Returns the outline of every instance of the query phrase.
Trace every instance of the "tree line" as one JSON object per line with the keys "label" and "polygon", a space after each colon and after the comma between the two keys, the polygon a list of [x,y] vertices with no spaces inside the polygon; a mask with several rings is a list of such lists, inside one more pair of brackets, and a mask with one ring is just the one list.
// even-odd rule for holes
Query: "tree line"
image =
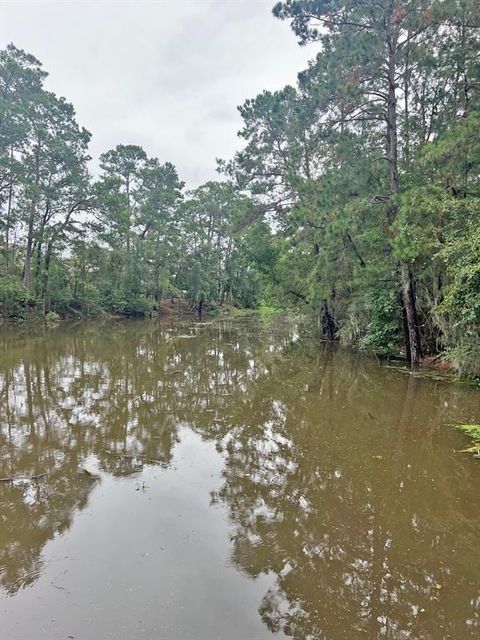
{"label": "tree line", "polygon": [[89,134],[77,124],[73,107],[44,89],[45,73],[37,59],[11,45],[0,54],[0,164],[1,232],[0,297],[3,315],[21,314],[31,306],[47,311],[89,313],[102,309],[125,314],[145,314],[166,296],[183,297],[196,307],[206,301],[244,306],[270,305],[308,309],[324,337],[387,354],[403,352],[413,365],[432,355],[445,354],[462,375],[480,374],[480,16],[478,0],[287,0],[274,5],[273,15],[289,22],[301,45],[316,41],[319,51],[293,85],[274,92],[265,91],[239,107],[243,123],[239,136],[243,145],[231,160],[218,162],[222,178],[188,192],[172,164],[148,157],[142,148],[123,144],[101,155],[99,179],[93,180],[87,170]]}
{"label": "tree line", "polygon": [[307,302],[314,311],[324,336],[386,353],[395,352],[402,343],[407,360],[416,365],[427,355],[446,352],[462,374],[480,373],[480,102],[480,13],[478,0],[287,0],[274,5],[273,15],[289,22],[300,43],[319,42],[320,51],[298,78],[297,86],[262,93],[239,108],[245,124],[240,134],[246,144],[224,168],[242,189],[248,189],[257,203],[273,212],[280,229],[276,236],[278,255],[273,272],[282,296]]}
{"label": "tree line", "polygon": [[187,192],[172,163],[149,157],[141,146],[120,144],[100,156],[100,175],[95,180],[88,171],[90,133],[78,124],[73,106],[44,88],[46,74],[37,58],[10,44],[0,55],[0,201],[2,208],[0,223],[0,313],[5,317],[23,317],[29,309],[69,315],[95,314],[103,310],[128,315],[144,315],[156,307],[165,296],[184,298],[194,305],[206,301],[251,306],[256,303],[259,275],[254,252],[263,252],[261,237],[270,234],[268,224],[260,221],[240,235],[236,230],[249,205],[249,199],[227,182],[210,182]]}

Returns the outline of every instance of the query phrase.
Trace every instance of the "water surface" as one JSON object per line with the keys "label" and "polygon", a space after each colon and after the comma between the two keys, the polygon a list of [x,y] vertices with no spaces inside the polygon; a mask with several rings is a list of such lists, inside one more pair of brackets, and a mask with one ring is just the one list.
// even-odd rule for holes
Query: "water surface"
{"label": "water surface", "polygon": [[0,336],[0,478],[17,478],[0,484],[0,637],[5,640],[108,639],[149,639],[262,640],[275,637],[302,640],[410,639],[419,640],[472,640],[480,637],[480,462],[459,451],[469,444],[464,435],[448,427],[450,422],[480,422],[480,392],[467,386],[419,376],[326,344],[316,345],[290,323],[241,320],[232,322],[169,324],[146,322],[70,325],[36,335],[5,330]]}

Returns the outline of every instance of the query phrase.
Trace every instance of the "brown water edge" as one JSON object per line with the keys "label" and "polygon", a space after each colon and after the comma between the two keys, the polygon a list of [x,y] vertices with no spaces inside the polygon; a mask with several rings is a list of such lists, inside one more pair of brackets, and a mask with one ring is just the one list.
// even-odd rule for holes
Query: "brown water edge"
{"label": "brown water edge", "polygon": [[0,335],[0,477],[39,479],[0,483],[0,637],[4,640],[136,638],[252,639],[281,638],[332,640],[364,638],[458,640],[478,638],[480,633],[480,462],[458,451],[468,445],[468,438],[447,426],[451,422],[479,422],[480,392],[470,387],[412,375],[330,345],[304,342],[295,324],[246,319],[205,324],[133,322],[69,325],[31,337],[8,331]]}

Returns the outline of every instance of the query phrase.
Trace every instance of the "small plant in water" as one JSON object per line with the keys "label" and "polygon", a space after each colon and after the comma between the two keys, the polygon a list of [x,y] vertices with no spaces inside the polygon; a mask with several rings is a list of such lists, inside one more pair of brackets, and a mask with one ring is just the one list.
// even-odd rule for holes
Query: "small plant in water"
{"label": "small plant in water", "polygon": [[138,482],[135,490],[144,492],[149,488],[146,484],[144,480],[141,484],[139,483]]}
{"label": "small plant in water", "polygon": [[474,453],[476,457],[480,457],[480,424],[457,424],[453,426],[462,431],[468,435],[473,441],[473,445],[462,451]]}

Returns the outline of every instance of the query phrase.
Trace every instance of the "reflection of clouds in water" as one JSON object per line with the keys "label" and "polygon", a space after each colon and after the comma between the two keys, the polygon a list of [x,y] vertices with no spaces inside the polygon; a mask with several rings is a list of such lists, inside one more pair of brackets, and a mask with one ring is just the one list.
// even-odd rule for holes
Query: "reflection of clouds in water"
{"label": "reflection of clouds in water", "polygon": [[181,426],[187,424],[204,439],[213,439],[224,461],[223,483],[210,497],[227,508],[232,528],[231,564],[250,577],[270,575],[274,583],[260,604],[260,615],[269,629],[296,638],[351,638],[353,632],[373,638],[429,640],[439,630],[454,637],[473,638],[479,614],[472,553],[476,545],[472,499],[475,489],[470,468],[438,438],[438,425],[458,418],[454,406],[472,407],[471,391],[454,386],[425,383],[412,387],[406,376],[385,370],[323,344],[318,353],[303,353],[299,335],[253,323],[199,327],[195,339],[184,339],[188,327],[169,332],[152,324],[133,323],[124,328],[71,333],[60,330],[45,342],[27,343],[19,360],[0,373],[0,415],[1,475],[32,475],[49,471],[40,493],[33,484],[1,488],[0,514],[10,523],[0,533],[0,581],[10,593],[37,579],[44,542],[68,528],[76,511],[84,508],[95,481],[77,472],[87,462],[94,471],[119,477],[134,475],[147,465],[170,465]]}
{"label": "reflection of clouds in water", "polygon": [[[34,579],[38,572],[30,572],[25,564],[31,565],[48,539],[69,527],[75,510],[83,508],[94,481],[78,472],[88,459],[90,467],[118,476],[136,473],[148,464],[169,464],[179,424],[203,413],[202,420],[216,420],[219,426],[234,393],[247,393],[244,350],[248,341],[248,333],[236,338],[236,349],[223,348],[220,333],[198,335],[195,340],[177,340],[179,330],[169,333],[153,326],[131,324],[127,332],[108,327],[105,332],[88,329],[72,334],[61,329],[46,340],[27,341],[18,352],[18,359],[0,372],[0,445],[5,453],[0,461],[0,476],[21,475],[28,477],[48,471],[48,478],[34,483],[27,481],[0,486],[2,501],[0,515],[9,524],[0,531],[0,578],[6,589],[15,591],[25,583],[18,577],[25,571]],[[238,334],[228,328],[225,333],[230,339]],[[28,551],[26,555],[11,552],[13,548]],[[15,354],[15,339],[13,335],[11,351]],[[35,537],[25,532],[37,531]]]}
{"label": "reflection of clouds in water", "polygon": [[[429,638],[443,630],[468,638],[476,636],[469,620],[478,620],[479,606],[475,599],[476,572],[467,557],[477,545],[472,531],[464,527],[465,520],[472,522],[475,510],[459,494],[469,495],[475,488],[463,461],[453,461],[447,448],[436,447],[437,462],[429,462],[430,449],[437,444],[426,438],[407,442],[396,437],[405,419],[402,403],[382,391],[366,398],[361,385],[352,396],[351,376],[332,367],[321,384],[334,385],[334,394],[342,396],[356,421],[355,428],[343,425],[345,418],[332,406],[325,415],[323,403],[313,402],[305,411],[304,399],[290,395],[288,376],[277,377],[274,393],[265,379],[266,392],[262,395],[263,411],[257,407],[260,423],[239,428],[221,442],[227,455],[225,481],[216,498],[227,504],[236,530],[233,539],[232,561],[252,578],[260,572],[277,573],[277,588],[268,590],[259,610],[270,630],[298,638],[350,638],[353,630],[377,638]],[[447,418],[439,414],[436,394],[427,385],[417,407],[422,413],[423,425]],[[383,431],[367,421],[372,408],[377,419],[399,427]],[[313,429],[323,422],[328,428],[319,444]],[[449,583],[457,595],[455,605],[442,589]],[[383,455],[372,456],[371,431],[379,433],[372,439]],[[431,501],[441,487],[443,504],[439,510],[438,500]],[[435,392],[457,394],[454,388],[445,386]],[[464,473],[462,481],[452,487],[452,477]],[[412,462],[423,471],[411,477]],[[430,615],[417,618],[411,611],[427,611]],[[403,385],[396,385],[390,391],[402,392]],[[398,504],[397,494],[407,493]]]}

